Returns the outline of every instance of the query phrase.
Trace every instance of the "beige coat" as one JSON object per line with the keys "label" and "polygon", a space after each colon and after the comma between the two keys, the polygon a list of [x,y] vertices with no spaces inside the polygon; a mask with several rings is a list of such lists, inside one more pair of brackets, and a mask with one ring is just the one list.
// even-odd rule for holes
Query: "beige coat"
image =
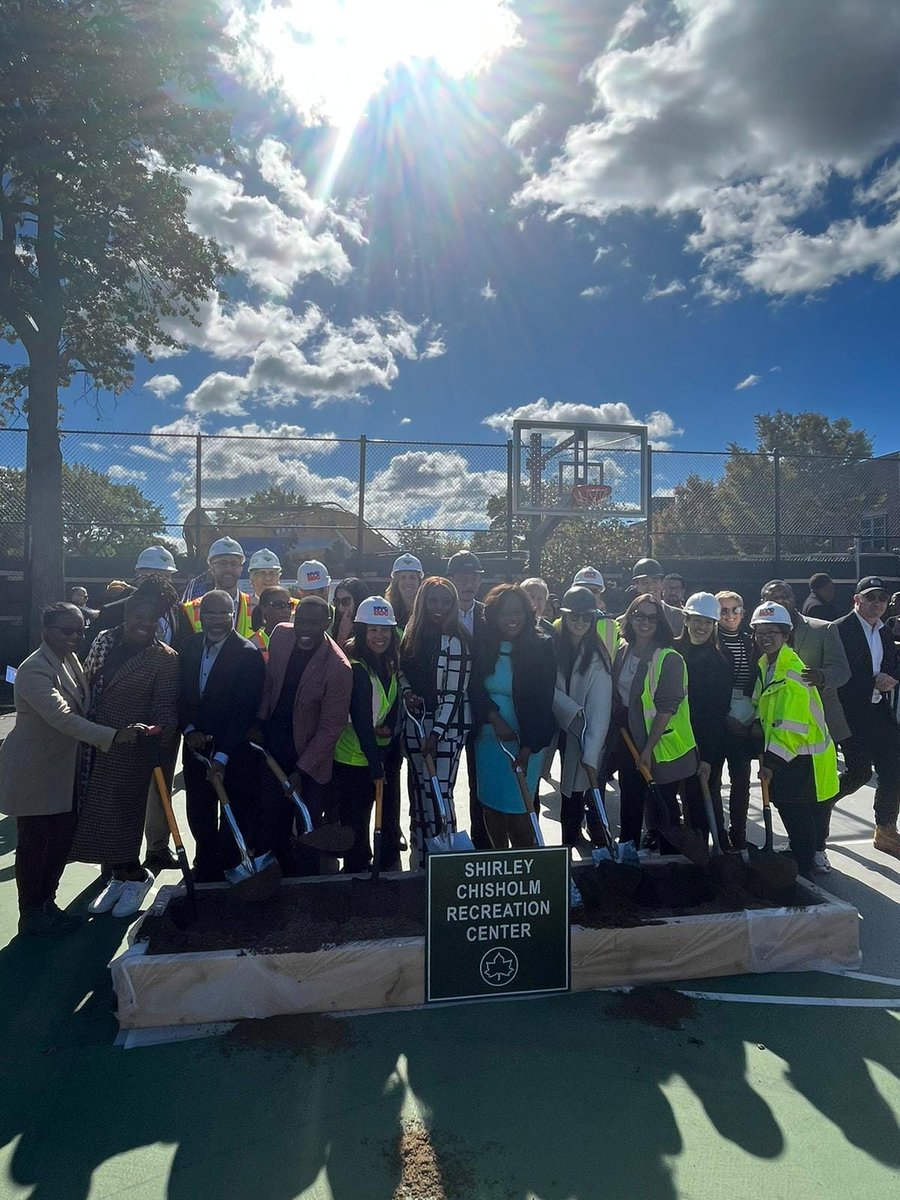
{"label": "beige coat", "polygon": [[43,643],[19,667],[14,686],[16,717],[15,726],[0,747],[0,812],[15,816],[47,815],[68,812],[72,809],[79,742],[86,742],[105,752],[110,749],[117,730],[87,720],[84,715],[90,691],[78,656],[70,654],[62,661]]}
{"label": "beige coat", "polygon": [[580,749],[577,734],[572,731],[573,724],[580,730],[581,726],[580,713],[584,712],[587,720],[587,734],[585,740],[585,761],[599,772],[610,721],[612,700],[612,676],[599,656],[595,655],[583,675],[576,667],[568,683],[562,670],[558,670],[553,706],[554,714],[560,726],[563,750],[563,767],[560,787],[563,796],[587,790],[589,786],[587,774],[580,765]]}

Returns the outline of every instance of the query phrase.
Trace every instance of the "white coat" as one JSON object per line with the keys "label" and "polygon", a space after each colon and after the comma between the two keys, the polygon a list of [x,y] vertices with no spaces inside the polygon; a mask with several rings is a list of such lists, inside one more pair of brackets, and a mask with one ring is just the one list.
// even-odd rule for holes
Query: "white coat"
{"label": "white coat", "polygon": [[558,670],[553,706],[553,710],[565,739],[562,743],[563,757],[561,793],[567,795],[588,790],[589,784],[586,773],[580,766],[578,737],[570,729],[580,730],[579,714],[583,709],[587,722],[587,731],[585,739],[585,762],[599,770],[610,722],[612,699],[612,676],[598,655],[594,655],[586,671],[582,674],[577,663],[567,684],[563,669]]}
{"label": "white coat", "polygon": [[0,747],[0,812],[14,816],[48,815],[69,812],[73,805],[75,776],[80,741],[108,751],[116,734],[115,729],[92,722],[83,716],[89,701],[89,688],[81,663],[73,653],[60,660],[44,642],[19,666],[14,686],[16,717],[15,726]]}

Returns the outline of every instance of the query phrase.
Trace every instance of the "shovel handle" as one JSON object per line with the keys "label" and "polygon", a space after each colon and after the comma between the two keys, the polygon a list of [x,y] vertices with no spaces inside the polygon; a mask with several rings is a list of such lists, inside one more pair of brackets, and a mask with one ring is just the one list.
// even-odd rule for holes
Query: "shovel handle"
{"label": "shovel handle", "polygon": [[251,742],[251,746],[263,755],[269,768],[280,785],[285,794],[296,806],[304,822],[306,833],[314,829],[314,822],[307,806],[291,783],[289,778],[271,754],[261,745]]}
{"label": "shovel handle", "polygon": [[383,807],[384,778],[376,780],[374,784],[374,823],[373,846],[372,875],[373,881],[377,881],[380,877]]}
{"label": "shovel handle", "polygon": [[171,798],[162,767],[156,766],[153,771],[153,775],[167,822],[176,850],[184,850],[183,842],[171,802]]}
{"label": "shovel handle", "polygon": [[704,803],[704,809],[709,826],[714,849],[717,856],[722,854],[722,849],[712,798],[707,780],[697,775]]}
{"label": "shovel handle", "polygon": [[635,766],[648,784],[653,782],[652,774],[649,768],[640,761],[640,754],[628,730],[622,727],[620,731],[622,737],[632,756]]}
{"label": "shovel handle", "polygon": [[764,849],[769,852],[773,851],[774,843],[773,825],[771,811],[771,804],[769,788],[769,781],[763,776],[764,761],[761,757],[759,760],[763,815],[765,831],[765,838]]}

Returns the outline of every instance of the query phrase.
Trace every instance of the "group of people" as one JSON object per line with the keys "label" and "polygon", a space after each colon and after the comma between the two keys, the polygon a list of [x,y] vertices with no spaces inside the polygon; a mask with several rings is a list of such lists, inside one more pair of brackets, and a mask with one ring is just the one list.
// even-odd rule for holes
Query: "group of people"
{"label": "group of people", "polygon": [[[830,622],[802,613],[788,582],[770,580],[751,613],[737,591],[684,593],[684,582],[648,558],[634,564],[630,603],[619,617],[606,613],[604,576],[593,565],[579,569],[553,617],[544,579],[495,585],[478,601],[484,575],[477,555],[463,549],[450,558],[444,575],[427,577],[417,556],[400,554],[383,597],[354,577],[333,583],[324,564],[310,559],[299,567],[296,586],[284,587],[277,554],[261,549],[248,562],[250,591],[239,588],[246,559],[238,541],[224,536],[211,546],[206,572],[175,593],[175,562],[165,547],[149,547],[138,556],[133,584],[92,618],[92,643],[81,661],[85,605],[61,602],[44,610],[42,645],[20,666],[15,683],[16,725],[0,749],[0,810],[18,819],[16,870],[22,934],[53,935],[69,932],[79,920],[56,907],[56,893],[66,861],[100,864],[105,882],[88,911],[130,917],[139,911],[158,871],[177,868],[159,788],[171,790],[180,748],[196,880],[215,883],[238,859],[237,846],[218,816],[222,785],[252,851],[273,851],[285,876],[337,870],[337,862],[296,837],[297,809],[267,765],[268,755],[303,799],[316,826],[339,824],[353,831],[343,870],[360,873],[371,865],[370,827],[375,793],[381,794],[381,869],[396,871],[407,848],[413,869],[423,866],[431,837],[456,828],[454,786],[463,756],[468,777],[471,839],[477,849],[533,846],[540,785],[559,750],[562,842],[584,853],[607,840],[590,792],[617,777],[620,802],[619,844],[666,846],[659,831],[681,821],[709,834],[707,791],[722,846],[745,847],[753,760],[781,814],[801,874],[829,869],[826,847],[833,805],[877,774],[875,848],[900,859],[900,735],[891,700],[900,672],[897,646],[883,619],[889,599],[883,579],[861,578],[849,613]],[[729,782],[726,816],[722,782],[726,763]]]}

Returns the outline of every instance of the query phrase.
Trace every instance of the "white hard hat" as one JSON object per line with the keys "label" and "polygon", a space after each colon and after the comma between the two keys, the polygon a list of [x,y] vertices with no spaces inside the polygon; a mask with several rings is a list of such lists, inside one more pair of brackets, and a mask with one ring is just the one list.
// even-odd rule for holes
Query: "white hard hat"
{"label": "white hard hat", "polygon": [[575,575],[572,582],[572,587],[581,586],[586,586],[590,588],[606,589],[604,579],[600,571],[591,566],[585,566],[578,571]]}
{"label": "white hard hat", "polygon": [[718,621],[721,613],[721,604],[715,596],[707,592],[699,592],[690,596],[685,603],[682,610],[685,615],[696,615]]}
{"label": "white hard hat", "polygon": [[245,556],[242,547],[236,540],[228,536],[224,536],[211,544],[208,554],[208,562],[216,557],[227,556],[238,556],[243,563]]}
{"label": "white hard hat", "polygon": [[276,569],[281,570],[281,564],[279,558],[274,552],[267,548],[263,548],[255,552],[250,558],[248,570],[251,571],[258,569]]}
{"label": "white hard hat", "polygon": [[300,588],[307,591],[327,589],[331,581],[328,571],[324,564],[316,560],[306,560],[298,566],[297,577],[297,583]]}
{"label": "white hard hat", "polygon": [[755,626],[771,624],[777,624],[791,627],[793,623],[789,612],[783,605],[772,602],[764,602],[756,608],[750,620],[750,625]]}
{"label": "white hard hat", "polygon": [[135,570],[142,569],[149,569],[159,571],[176,572],[177,568],[172,554],[162,546],[152,546],[142,551],[138,557],[135,566]]}
{"label": "white hard hat", "polygon": [[368,625],[381,626],[396,626],[396,621],[391,603],[381,596],[372,596],[363,600],[358,607],[355,617],[355,622]]}
{"label": "white hard hat", "polygon": [[391,575],[404,571],[414,571],[424,575],[424,572],[421,561],[414,555],[410,553],[402,553],[395,561],[392,567]]}

